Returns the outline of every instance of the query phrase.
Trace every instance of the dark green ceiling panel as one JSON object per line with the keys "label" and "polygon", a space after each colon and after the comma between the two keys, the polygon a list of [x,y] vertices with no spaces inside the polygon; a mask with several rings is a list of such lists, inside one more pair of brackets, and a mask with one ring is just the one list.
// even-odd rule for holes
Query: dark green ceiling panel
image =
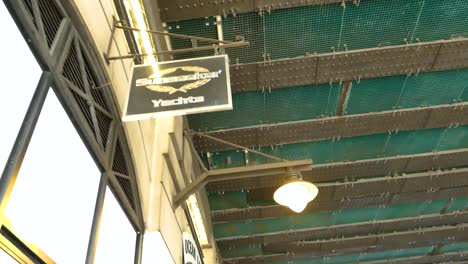
{"label": "dark green ceiling panel", "polygon": [[424,7],[421,13],[415,37],[419,37],[421,41],[424,41],[436,39],[443,39],[454,38],[462,36],[464,37],[468,36],[468,1],[464,0],[443,0],[445,1],[438,0],[424,1]]}
{"label": "dark green ceiling panel", "polygon": [[[232,48],[227,50],[232,64],[265,61],[263,60],[303,56],[307,53],[326,53],[336,51],[351,50],[405,44],[405,40],[410,43],[414,43],[418,39],[423,42],[444,39],[448,39],[463,36],[468,36],[468,3],[463,0],[391,0],[374,0],[370,1],[361,1],[359,6],[350,3],[344,8],[339,4],[330,4],[318,6],[308,6],[276,10],[272,10],[270,14],[266,12],[261,16],[257,13],[248,13],[226,16],[223,20],[223,31],[225,40],[234,40],[236,36],[242,36],[251,43],[251,47]],[[215,22],[213,18],[190,20],[170,23],[169,31],[178,33],[217,38]],[[173,41],[172,48],[184,48],[191,47],[190,41]],[[210,55],[210,52],[183,55],[183,57],[191,56]]]}
{"label": "dark green ceiling panel", "polygon": [[407,249],[395,250],[365,254],[361,254],[359,258],[359,261],[367,261],[382,260],[396,258],[401,258],[425,255],[429,253],[433,250],[432,246],[428,247],[410,248]]}
{"label": "dark green ceiling panel", "polygon": [[231,128],[263,124],[272,124],[276,123],[318,118],[324,116],[335,116],[341,92],[341,85],[337,84],[327,85],[293,87],[284,89],[275,89],[270,92],[253,92],[237,94],[233,94],[233,110],[220,112],[193,115],[189,116],[190,128],[197,130],[214,130]]}
{"label": "dark green ceiling panel", "polygon": [[[375,220],[378,213],[380,209],[379,207],[370,207],[368,208],[362,208],[354,210],[342,210],[336,213],[336,219],[335,224],[337,225],[341,225],[353,223],[365,222]],[[391,214],[388,218],[392,218]]]}
{"label": "dark green ceiling panel", "polygon": [[[388,135],[382,134],[376,134],[378,135],[363,136],[359,137],[345,138],[338,140],[333,140],[329,141],[329,158],[325,161],[349,161],[369,158],[370,157],[377,157],[382,155],[382,149],[384,148],[387,136]],[[315,155],[310,157],[315,157],[318,155]],[[314,158],[313,161],[316,162]]]}
{"label": "dark green ceiling panel", "polygon": [[377,112],[403,108],[413,108],[423,106],[446,104],[468,100],[465,96],[466,87],[468,86],[468,69],[426,73],[420,73],[417,75],[405,76],[407,75],[361,80],[359,83],[355,81],[352,86],[350,97],[346,109],[346,114],[358,114],[370,112]]}
{"label": "dark green ceiling panel", "polygon": [[[455,198],[447,209],[447,212],[461,211],[466,210],[468,209],[468,197],[461,197],[459,198]],[[467,196],[468,196],[468,194],[466,194]]]}
{"label": "dark green ceiling panel", "polygon": [[[271,93],[253,92],[237,94],[233,94],[233,110],[220,112],[193,115],[189,116],[190,127],[196,130],[209,131],[214,130],[265,124],[271,124],[283,122],[304,120],[336,115],[336,112],[341,94],[341,85],[336,83],[315,86],[311,85],[272,90]],[[413,108],[423,106],[446,104],[468,100],[468,69],[428,73],[421,73],[416,76],[396,76],[363,80],[353,83],[346,109],[346,114],[358,114],[372,112],[386,111],[399,108]]]}
{"label": "dark green ceiling panel", "polygon": [[375,218],[377,220],[383,220],[388,219],[405,217],[409,217],[416,214],[419,214],[419,210],[422,204],[416,203],[413,204],[409,204],[393,205],[393,206],[378,208],[380,209],[376,215]]}
{"label": "dark green ceiling panel", "polygon": [[407,76],[393,76],[389,77],[370,79],[364,79],[359,82],[353,82],[346,110],[346,114],[357,114],[371,112],[377,112],[389,110],[392,110],[398,100],[401,88]]}
{"label": "dark green ceiling panel", "polygon": [[460,101],[468,101],[468,82],[463,89],[461,94],[462,94],[460,98]]}
{"label": "dark green ceiling panel", "polygon": [[211,210],[218,210],[228,208],[244,208],[247,206],[247,202],[246,193],[244,192],[238,191],[240,192],[231,192],[215,193],[211,193],[208,195],[209,201],[209,205]]}
{"label": "dark green ceiling panel", "polygon": [[337,256],[329,257],[324,257],[322,263],[325,264],[344,264],[355,263],[359,261],[359,256],[358,254],[354,254],[352,255]]}
{"label": "dark green ceiling panel", "polygon": [[433,129],[410,131],[407,132],[387,135],[388,142],[384,146],[383,156],[391,156],[413,154],[424,152],[430,152],[434,150],[442,136],[443,136],[445,132],[445,128],[440,128],[438,129]]}
{"label": "dark green ceiling panel", "polygon": [[[336,51],[350,50],[384,46],[404,44],[404,39],[411,41],[418,23],[418,14],[422,7],[422,1],[393,0],[395,1],[375,0],[373,1],[362,1],[359,7],[349,3],[345,9],[339,4],[334,4],[319,6],[308,6],[288,9],[274,10],[269,14],[264,14],[264,20],[260,20],[264,27],[266,53],[273,59],[302,56],[306,53],[324,53]],[[238,16],[259,16],[256,14],[243,14]],[[250,58],[242,58],[243,61],[254,61]],[[463,33],[467,29],[460,29]]]}
{"label": "dark green ceiling panel", "polygon": [[262,255],[262,249],[261,245],[250,245],[246,246],[240,246],[233,248],[224,248],[220,249],[221,255],[226,258],[229,258],[243,256],[243,257],[256,256]]}
{"label": "dark green ceiling panel", "polygon": [[434,248],[432,246],[428,247],[410,248],[408,249],[394,250],[379,252],[348,255],[341,256],[325,257],[308,259],[304,259],[292,260],[288,262],[274,262],[274,264],[341,264],[364,263],[368,261],[373,261],[399,258],[403,258],[419,256],[423,256],[432,252]]}
{"label": "dark green ceiling panel", "polygon": [[[216,21],[214,17],[205,18],[197,19],[175,22],[171,22],[167,25],[169,32],[173,33],[189,35],[204,37],[208,38],[217,39],[217,30]],[[192,52],[174,55],[174,59],[184,59],[196,57],[210,56],[214,55],[214,51],[199,51],[197,52]],[[185,39],[175,38],[171,37],[171,43],[172,49],[190,48],[192,47],[192,43],[190,39]],[[197,42],[198,46],[203,46],[208,44],[204,42]]]}
{"label": "dark green ceiling panel", "polygon": [[214,234],[216,238],[220,238],[227,237],[249,235],[260,233],[276,232],[290,229],[294,221],[292,217],[286,216],[288,217],[282,217],[267,219],[257,219],[247,222],[241,221],[224,223],[214,224]]}
{"label": "dark green ceiling panel", "polygon": [[[280,146],[264,147],[257,149],[265,153],[273,155],[289,156],[291,160],[304,158],[308,159],[313,155],[315,164],[323,163],[330,160],[331,154],[331,141],[318,141],[314,142],[305,143],[303,147],[302,144],[293,144]],[[213,153],[212,157],[215,168],[222,168],[244,166],[245,164],[245,159],[243,151],[233,150],[231,151],[226,151]],[[271,162],[271,160],[254,154],[250,154],[249,157],[250,164],[261,164]],[[228,161],[228,157],[230,157],[230,164]]]}
{"label": "dark green ceiling panel", "polygon": [[443,253],[455,252],[464,251],[468,251],[468,242],[459,242],[461,243],[456,243],[448,245],[443,246],[440,251]]}
{"label": "dark green ceiling panel", "polygon": [[446,129],[436,147],[437,150],[444,150],[458,148],[464,148],[468,147],[468,126],[461,126],[463,127],[451,128]]}
{"label": "dark green ceiling panel", "polygon": [[223,20],[223,36],[225,40],[234,40],[240,35],[250,42],[250,46],[235,48],[229,48],[226,50],[229,57],[231,65],[242,63],[262,61],[264,60],[264,39],[262,17],[254,13],[255,14],[242,14],[236,17],[228,16]]}
{"label": "dark green ceiling panel", "polygon": [[[345,10],[341,12],[343,19],[336,19],[335,22],[343,26],[341,41],[342,45],[346,44],[349,50],[359,49],[404,44],[405,37],[410,43],[413,36],[415,28],[418,23],[418,13],[421,9],[423,5],[423,0],[416,1],[398,0],[389,1],[381,0],[373,1],[361,1],[359,6],[348,4]],[[345,50],[344,46],[338,46],[339,50]]]}
{"label": "dark green ceiling panel", "polygon": [[310,6],[280,10],[273,10],[270,15],[265,14],[264,19],[266,49],[271,59],[276,59],[303,56],[306,52],[315,53],[313,52],[321,53],[332,52],[332,48],[337,46],[339,39],[343,9],[339,4],[331,4],[333,5],[315,6]]}
{"label": "dark green ceiling panel", "polygon": [[248,203],[249,206],[262,206],[275,205],[276,203],[272,200],[264,200],[260,201],[256,200],[249,200]]}
{"label": "dark green ceiling panel", "polygon": [[447,203],[447,200],[438,200],[422,203],[417,203],[392,205],[385,207],[373,207],[354,209],[347,209],[334,212],[321,212],[309,214],[302,214],[265,219],[257,219],[214,224],[214,234],[215,238],[220,238],[240,236],[281,231],[310,228],[323,227],[334,225],[341,225],[366,222],[377,220],[381,220],[394,219],[406,217],[413,217],[421,215],[438,214],[444,207]]}
{"label": "dark green ceiling panel", "polygon": [[[447,129],[432,129],[412,131],[400,132],[396,134],[381,134],[366,136],[312,142],[289,144],[280,146],[266,147],[258,149],[262,152],[289,160],[312,159],[315,165],[333,161],[350,161],[380,157],[384,154],[387,156],[423,153],[431,152],[437,148],[437,150],[447,150],[459,148],[468,147],[468,143],[467,136],[468,126],[460,126]],[[213,153],[213,161],[217,168],[240,166],[244,165],[244,153],[236,150]],[[251,154],[249,160],[251,164],[260,164],[271,161],[257,155]],[[228,164],[228,155],[231,163]]]}
{"label": "dark green ceiling panel", "polygon": [[[227,49],[231,64],[255,62],[301,56],[311,53],[330,53],[335,51],[352,50],[410,43],[449,39],[462,36],[468,37],[468,0],[373,0],[360,2],[359,7],[349,2],[344,9],[340,4],[301,7],[276,10],[270,12],[229,15],[223,17],[223,32],[225,40],[233,40],[240,36],[251,42],[251,46]],[[335,115],[342,89],[340,84],[304,86],[237,94],[233,96],[234,111],[230,111],[189,116],[189,122],[193,129],[204,131],[311,119]],[[264,147],[258,149],[268,154],[292,160],[313,159],[315,164],[342,161],[352,161],[379,157],[421,153],[462,148],[468,148],[468,126],[454,125],[450,128],[445,128],[392,133]],[[413,72],[407,75],[353,81],[345,110],[348,115],[468,101],[468,69],[441,72],[423,73]],[[435,214],[445,209],[450,212],[468,209],[468,198],[457,197],[453,201],[441,200],[410,204],[374,207],[261,219],[214,224],[214,236],[219,238],[343,224]],[[432,251],[434,247],[425,247],[372,253],[299,260],[292,263],[305,264],[351,263],[426,255]],[[169,23],[167,28],[171,32],[217,38],[216,20],[212,17]],[[210,193],[209,200],[211,209],[216,210],[273,204],[273,201],[247,201],[246,192]],[[226,151],[213,154],[214,168],[245,166],[243,151]],[[225,257],[256,256],[264,253],[259,245],[224,249],[220,252]],[[459,243],[442,247],[441,252],[468,251],[468,243]],[[172,49],[192,47],[191,41],[172,38]],[[176,55],[176,59],[213,55],[212,51]],[[249,158],[251,164],[262,164],[272,161],[250,153]]]}
{"label": "dark green ceiling panel", "polygon": [[324,226],[329,226],[335,224],[337,216],[335,213],[325,212],[318,212],[320,213],[308,214],[299,214],[291,216],[290,218],[293,223],[292,225],[294,229],[300,229],[317,227]]}
{"label": "dark green ceiling panel", "polygon": [[461,69],[459,70],[455,70],[438,72],[424,73],[420,73],[417,75],[412,75],[407,77],[406,84],[402,85],[400,90],[401,94],[400,102],[395,103],[395,106],[399,108],[406,108],[444,104],[449,104],[460,100],[463,91],[468,83],[468,69]]}

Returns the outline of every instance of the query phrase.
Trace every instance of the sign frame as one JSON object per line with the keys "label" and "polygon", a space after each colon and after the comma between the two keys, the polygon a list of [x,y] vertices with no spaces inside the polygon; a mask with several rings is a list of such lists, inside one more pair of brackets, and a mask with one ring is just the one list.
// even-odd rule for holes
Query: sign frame
{"label": "sign frame", "polygon": [[207,60],[218,57],[224,57],[225,63],[224,62],[227,85],[226,89],[228,97],[228,102],[227,104],[208,106],[196,107],[184,109],[171,110],[160,112],[147,113],[137,114],[128,115],[127,112],[130,100],[131,91],[132,91],[134,73],[135,73],[134,69],[140,67],[144,67],[153,66],[150,64],[133,65],[131,70],[131,74],[128,87],[130,87],[128,93],[123,113],[122,114],[122,121],[125,122],[157,118],[162,117],[179,116],[200,113],[215,112],[219,111],[232,110],[233,108],[231,86],[229,61],[227,53],[222,55],[218,55],[205,57],[166,61],[162,62],[158,62],[157,65],[161,65],[166,64],[177,62],[185,62],[192,61]]}
{"label": "sign frame", "polygon": [[182,252],[183,260],[183,264],[203,264],[204,262],[199,251],[192,234],[190,232],[184,231],[182,234],[182,246],[183,254]]}

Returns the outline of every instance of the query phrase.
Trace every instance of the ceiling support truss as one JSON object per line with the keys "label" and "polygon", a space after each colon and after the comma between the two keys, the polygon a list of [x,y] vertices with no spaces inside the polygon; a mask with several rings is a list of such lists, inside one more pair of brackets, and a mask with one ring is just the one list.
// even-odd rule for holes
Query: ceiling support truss
{"label": "ceiling support truss", "polygon": [[468,211],[462,212],[458,212],[443,214],[437,214],[386,220],[357,223],[350,224],[326,226],[313,228],[288,230],[279,232],[259,234],[248,236],[232,237],[217,239],[217,243],[220,248],[233,248],[244,245],[264,244],[268,244],[303,241],[322,240],[339,237],[362,236],[370,234],[379,234],[426,228],[438,226],[463,224],[468,222]]}
{"label": "ceiling support truss", "polygon": [[212,140],[208,137],[213,137],[244,146],[251,146],[260,147],[305,142],[352,137],[386,133],[391,134],[406,131],[447,127],[450,128],[468,124],[468,103],[456,103],[458,104],[442,105],[420,108],[415,108],[345,116],[341,116],[275,124],[253,126],[215,131],[204,133],[198,132],[198,135],[202,134],[203,136],[195,136],[193,141],[198,151],[205,152],[212,152],[236,149],[235,147]]}
{"label": "ceiling support truss", "polygon": [[167,0],[163,0],[159,3],[161,16],[162,20],[167,22],[172,21],[185,20],[195,18],[201,18],[211,16],[223,15],[224,16],[231,15],[235,16],[240,13],[255,12],[259,12],[260,14],[272,12],[271,10],[297,7],[304,6],[321,5],[328,4],[341,3],[344,8],[349,1],[359,6],[360,0],[290,0],[286,1],[280,0],[249,0],[219,1],[212,0],[202,1],[195,0],[185,1],[181,0],[175,1]]}
{"label": "ceiling support truss", "polygon": [[[468,169],[454,169],[447,171],[433,171],[393,177],[392,176],[358,180],[353,182],[344,182],[328,184],[317,184],[320,190],[319,195],[303,212],[308,213],[374,206],[421,202],[442,199],[451,199],[457,197],[467,197],[466,191],[468,191]],[[213,222],[241,221],[251,219],[277,217],[291,215],[295,214],[281,205],[270,205],[268,206],[258,206],[212,211]],[[248,199],[257,200],[271,200],[276,187],[259,190],[251,189],[247,195]]]}
{"label": "ceiling support truss", "polygon": [[468,224],[460,224],[453,226],[444,226],[425,228],[401,232],[396,232],[385,234],[376,234],[364,236],[337,238],[326,240],[287,242],[274,243],[263,245],[262,249],[269,253],[264,255],[258,256],[235,258],[229,259],[223,263],[235,263],[239,264],[248,263],[271,263],[275,261],[289,261],[304,258],[308,258],[330,256],[334,256],[338,254],[343,255],[349,254],[382,252],[388,250],[396,250],[404,248],[411,248],[432,246],[438,243],[446,245],[458,242],[463,242],[468,241],[468,232],[464,232],[465,228],[468,228]]}
{"label": "ceiling support truss", "polygon": [[[313,170],[302,171],[302,176],[304,180],[311,181],[315,183],[321,182],[340,181],[351,181],[358,178],[381,175],[392,175],[406,173],[444,169],[449,169],[468,165],[468,149],[453,150],[407,155],[371,159],[348,162],[339,162],[313,165]],[[277,175],[272,176],[226,180],[221,182],[212,182],[207,184],[206,188],[208,192],[230,191],[261,188],[277,186],[283,183],[283,178]]]}
{"label": "ceiling support truss", "polygon": [[468,67],[468,39],[463,38],[456,39],[391,46],[313,55],[295,58],[283,59],[246,64],[235,64],[231,66],[231,84],[233,93],[256,91],[266,92],[277,89],[305,85],[312,85],[332,83],[342,83],[348,81],[359,81],[364,79],[398,75],[416,75],[423,72],[441,71]]}
{"label": "ceiling support truss", "polygon": [[439,254],[423,256],[400,258],[389,260],[388,259],[375,261],[365,262],[367,264],[409,264],[407,263],[416,264],[425,264],[444,263],[461,264],[468,260],[468,251],[462,251],[460,252],[454,252],[442,254]]}

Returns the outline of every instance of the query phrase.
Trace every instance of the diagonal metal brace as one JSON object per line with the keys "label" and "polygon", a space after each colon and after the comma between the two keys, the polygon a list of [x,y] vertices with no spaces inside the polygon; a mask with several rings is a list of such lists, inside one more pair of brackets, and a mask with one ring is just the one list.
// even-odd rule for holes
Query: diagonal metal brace
{"label": "diagonal metal brace", "polygon": [[258,177],[264,176],[284,174],[288,169],[292,169],[298,171],[312,170],[312,160],[300,160],[298,161],[289,161],[243,167],[230,168],[205,171],[192,182],[174,196],[174,208],[176,208],[189,198],[188,197],[196,192],[207,184],[211,182]]}

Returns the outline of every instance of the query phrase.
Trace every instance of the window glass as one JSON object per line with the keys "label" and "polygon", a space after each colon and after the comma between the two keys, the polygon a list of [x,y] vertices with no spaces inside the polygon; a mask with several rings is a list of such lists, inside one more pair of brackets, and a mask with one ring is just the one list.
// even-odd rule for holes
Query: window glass
{"label": "window glass", "polygon": [[0,119],[2,123],[0,133],[0,172],[3,170],[17,134],[23,120],[42,71],[5,6],[3,1],[0,1],[0,23],[2,26],[2,32],[3,36],[9,36],[2,39],[1,43],[2,57],[0,64],[1,86],[2,96],[0,96]]}
{"label": "window glass", "polygon": [[5,264],[18,264],[18,262],[16,261],[8,254],[2,249],[0,247],[0,263]]}
{"label": "window glass", "polygon": [[100,176],[100,172],[51,88],[47,97],[29,146],[11,196],[6,208],[6,214],[19,236],[25,240],[33,242],[57,263],[84,263],[94,211]]}
{"label": "window glass", "polygon": [[122,210],[115,197],[109,188],[107,187],[101,222],[95,259],[95,264],[120,263],[134,263],[134,254],[136,238],[136,234],[128,219]]}

